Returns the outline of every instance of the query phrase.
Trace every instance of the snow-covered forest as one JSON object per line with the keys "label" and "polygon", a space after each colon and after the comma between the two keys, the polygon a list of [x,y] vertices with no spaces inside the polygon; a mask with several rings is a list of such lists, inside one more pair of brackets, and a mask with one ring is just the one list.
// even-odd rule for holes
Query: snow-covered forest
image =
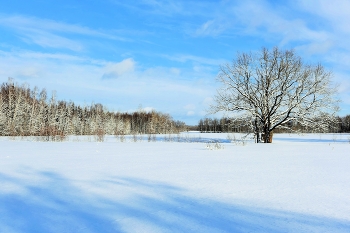
{"label": "snow-covered forest", "polygon": [[[238,119],[234,119],[227,117],[218,118],[214,118],[206,117],[207,118],[200,119],[195,129],[201,132],[252,132],[252,125],[247,124],[244,122],[242,122]],[[350,132],[350,115],[347,115],[343,117],[338,117],[332,122],[337,122],[330,125],[323,133],[346,133]],[[295,124],[288,130],[284,129],[276,130],[277,133],[287,133],[294,132],[298,131],[304,133],[314,133],[316,132],[314,128],[309,128],[301,126],[302,125]]]}
{"label": "snow-covered forest", "polygon": [[61,140],[68,135],[98,135],[102,137],[103,135],[150,134],[177,133],[185,130],[185,123],[180,121],[174,121],[170,115],[155,111],[147,112],[141,110],[131,113],[127,113],[111,112],[101,104],[92,104],[88,106],[78,106],[72,102],[60,101],[56,99],[55,92],[50,97],[45,89],[40,90],[36,87],[31,89],[28,85],[18,85],[10,78],[7,83],[3,83],[0,88],[0,136],[41,136],[46,140]]}

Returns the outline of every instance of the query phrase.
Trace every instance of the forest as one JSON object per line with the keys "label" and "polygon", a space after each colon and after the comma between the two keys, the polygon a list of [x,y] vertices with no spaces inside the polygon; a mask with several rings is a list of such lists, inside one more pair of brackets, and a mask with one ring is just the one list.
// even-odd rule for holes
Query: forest
{"label": "forest", "polygon": [[81,106],[77,105],[72,102],[57,100],[54,92],[50,97],[45,89],[40,90],[36,87],[31,89],[27,84],[18,85],[13,79],[10,79],[1,85],[0,90],[0,136],[36,136],[41,137],[45,140],[62,140],[69,135],[98,135],[101,137],[106,134],[111,135],[142,134],[154,134],[177,133],[186,130],[186,126],[184,122],[174,120],[170,115],[155,111],[148,112],[141,110],[130,113],[113,112],[109,110],[101,104],[97,103],[86,106]]}

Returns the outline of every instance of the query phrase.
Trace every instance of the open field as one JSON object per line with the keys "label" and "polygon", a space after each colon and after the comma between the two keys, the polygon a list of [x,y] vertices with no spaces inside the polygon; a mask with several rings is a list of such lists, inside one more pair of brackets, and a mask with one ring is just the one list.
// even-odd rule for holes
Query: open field
{"label": "open field", "polygon": [[[177,140],[177,135],[170,136],[158,135],[155,141],[148,142],[147,135],[133,143],[133,136],[128,136],[121,142],[112,136],[106,137],[104,142],[96,142],[93,137],[76,137],[64,142],[45,142],[0,138],[0,232],[181,232],[350,232],[350,134],[319,134],[299,135],[275,134],[273,144],[255,144],[251,141],[228,143],[227,134],[211,134],[185,133],[180,136],[181,140]],[[208,142],[216,140],[224,147],[218,150],[207,149]],[[183,141],[196,141],[196,143],[187,143]]]}

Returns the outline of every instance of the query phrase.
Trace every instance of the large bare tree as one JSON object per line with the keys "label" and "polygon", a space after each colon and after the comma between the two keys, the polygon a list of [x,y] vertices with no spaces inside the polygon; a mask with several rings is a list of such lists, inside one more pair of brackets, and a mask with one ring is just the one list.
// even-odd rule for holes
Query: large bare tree
{"label": "large bare tree", "polygon": [[210,108],[210,113],[225,112],[233,113],[239,121],[250,125],[256,136],[257,143],[260,137],[263,142],[268,143],[272,142],[272,136],[274,131],[279,128],[294,130],[296,125],[316,131],[326,131],[331,123],[335,118],[334,116],[338,109],[338,101],[336,97],[336,89],[331,80],[332,74],[324,69],[321,64],[311,65],[305,64],[299,56],[297,56],[293,50],[287,50],[283,51],[277,48],[271,50],[264,48],[260,51],[255,53],[241,53],[230,63],[223,65],[217,79],[223,85],[218,91],[214,98],[215,102]]}

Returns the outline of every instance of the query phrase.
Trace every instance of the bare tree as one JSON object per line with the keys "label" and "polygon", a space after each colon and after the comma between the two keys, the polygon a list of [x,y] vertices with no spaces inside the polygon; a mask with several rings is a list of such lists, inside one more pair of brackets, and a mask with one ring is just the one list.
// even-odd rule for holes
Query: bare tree
{"label": "bare tree", "polygon": [[221,66],[221,72],[216,79],[223,85],[217,92],[214,98],[215,102],[210,108],[210,113],[225,112],[229,112],[235,114],[234,119],[239,120],[243,119],[255,134],[257,140],[261,137],[262,141],[266,143],[272,142],[273,131],[279,128],[293,130],[293,125],[298,125],[318,131],[326,131],[330,123],[335,120],[335,114],[338,109],[338,101],[335,95],[336,89],[331,81],[332,76],[330,72],[326,71],[322,65],[311,65],[305,64],[299,56],[297,56],[293,50],[282,51],[277,48],[270,50],[263,48],[260,52],[254,53],[246,53],[238,54],[236,59],[232,63]]}

